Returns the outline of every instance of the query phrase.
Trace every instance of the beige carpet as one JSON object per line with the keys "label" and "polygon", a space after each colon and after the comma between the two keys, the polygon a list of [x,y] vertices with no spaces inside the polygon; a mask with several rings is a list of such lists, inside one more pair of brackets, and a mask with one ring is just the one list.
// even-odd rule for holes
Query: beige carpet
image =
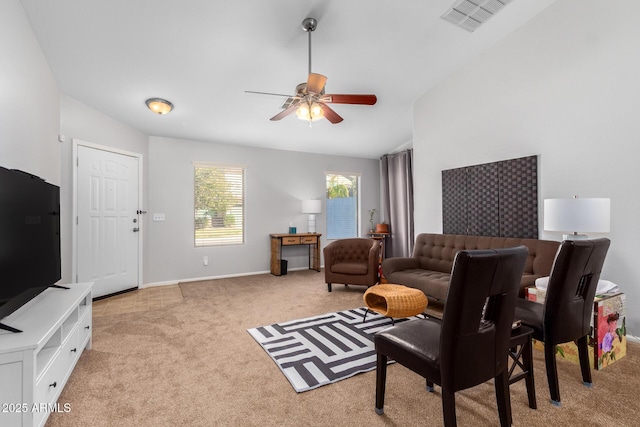
{"label": "beige carpet", "polygon": [[[279,277],[265,275],[182,284],[183,301],[168,307],[142,312],[108,315],[94,318],[93,350],[84,352],[58,402],[71,404],[71,413],[52,413],[46,426],[383,426],[443,425],[439,388],[432,394],[426,393],[424,380],[398,364],[389,366],[385,415],[379,416],[374,413],[375,370],[298,395],[275,364],[247,332],[248,328],[361,306],[364,287],[335,285],[332,293],[327,293],[322,272],[302,271]],[[569,362],[559,361],[562,408],[550,405],[542,353],[534,352],[538,410],[528,409],[524,381],[513,385],[511,390],[514,426],[628,426],[639,425],[640,344],[631,343],[626,357],[601,371],[593,371],[594,388],[582,386],[579,367]],[[459,426],[499,425],[493,383],[487,383],[456,395]]]}

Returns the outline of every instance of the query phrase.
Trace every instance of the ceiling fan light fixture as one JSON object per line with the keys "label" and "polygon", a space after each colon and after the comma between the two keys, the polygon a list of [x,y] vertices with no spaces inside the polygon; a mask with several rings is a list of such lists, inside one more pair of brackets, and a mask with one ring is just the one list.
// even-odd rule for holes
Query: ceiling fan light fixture
{"label": "ceiling fan light fixture", "polygon": [[296,112],[297,117],[302,120],[311,122],[319,120],[324,117],[324,112],[321,105],[316,102],[307,101],[309,102],[302,103]]}
{"label": "ceiling fan light fixture", "polygon": [[153,112],[159,115],[168,114],[173,108],[173,104],[166,100],[159,98],[150,98],[145,101],[148,108]]}

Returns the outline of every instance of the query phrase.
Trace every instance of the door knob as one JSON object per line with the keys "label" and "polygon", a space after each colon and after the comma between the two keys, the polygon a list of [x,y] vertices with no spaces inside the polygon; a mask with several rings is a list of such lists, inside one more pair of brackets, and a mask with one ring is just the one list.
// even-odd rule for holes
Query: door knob
{"label": "door knob", "polygon": [[133,230],[133,232],[138,232],[139,231],[139,227],[134,227]]}

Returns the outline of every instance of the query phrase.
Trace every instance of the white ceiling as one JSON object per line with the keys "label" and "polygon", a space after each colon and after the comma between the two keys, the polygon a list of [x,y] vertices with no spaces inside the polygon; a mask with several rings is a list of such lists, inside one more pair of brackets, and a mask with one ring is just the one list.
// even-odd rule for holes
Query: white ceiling
{"label": "white ceiling", "polygon": [[[21,0],[61,92],[146,134],[160,136],[299,151],[376,158],[412,140],[412,107],[414,100],[554,2],[556,0],[514,0],[472,34],[440,18],[454,0],[407,0],[395,2],[376,0],[100,0]],[[327,93],[375,93],[379,99],[375,106],[334,105],[334,110],[345,119],[335,126],[324,120],[313,123],[313,129],[293,115],[275,123],[268,119],[280,111],[283,97],[247,94],[245,90],[292,94],[297,84],[306,81],[308,69],[307,34],[301,28],[302,19],[309,16],[318,19],[318,27],[312,36],[312,71],[328,76]],[[149,97],[162,97],[174,103],[175,110],[161,117],[150,112],[143,103]]]}

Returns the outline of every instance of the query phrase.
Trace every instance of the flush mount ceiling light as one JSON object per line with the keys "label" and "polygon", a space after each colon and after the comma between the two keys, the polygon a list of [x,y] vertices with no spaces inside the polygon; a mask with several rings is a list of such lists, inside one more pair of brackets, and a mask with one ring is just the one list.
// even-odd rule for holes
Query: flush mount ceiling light
{"label": "flush mount ceiling light", "polygon": [[149,109],[153,112],[160,115],[166,114],[173,110],[173,104],[166,100],[159,98],[151,98],[146,100],[146,104]]}
{"label": "flush mount ceiling light", "polygon": [[472,32],[512,1],[513,0],[457,0],[450,9],[440,17],[470,32]]}

